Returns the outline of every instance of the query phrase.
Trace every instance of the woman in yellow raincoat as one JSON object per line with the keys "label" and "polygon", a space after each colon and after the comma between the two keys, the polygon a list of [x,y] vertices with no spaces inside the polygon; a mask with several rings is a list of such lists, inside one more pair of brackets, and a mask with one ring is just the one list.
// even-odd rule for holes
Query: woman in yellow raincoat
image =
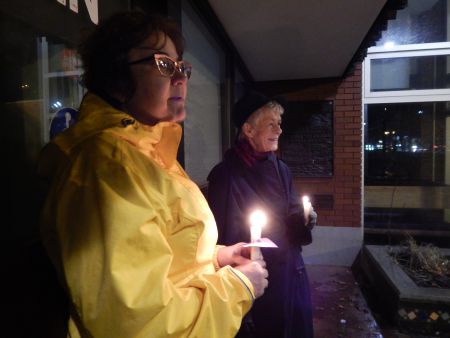
{"label": "woman in yellow raincoat", "polygon": [[267,286],[267,273],[264,262],[253,262],[241,256],[242,244],[225,247],[216,246],[217,232],[214,218],[200,190],[188,177],[176,160],[177,149],[181,138],[181,127],[177,122],[184,120],[187,82],[192,67],[182,59],[183,43],[179,28],[170,20],[137,12],[118,13],[98,26],[80,48],[84,70],[83,81],[88,91],[81,104],[77,123],[54,138],[43,150],[39,164],[39,174],[48,184],[48,193],[41,220],[44,244],[70,299],[71,306],[68,326],[70,337],[130,338],[135,337],[233,337],[239,328],[242,318],[250,308],[254,299],[262,294]]}

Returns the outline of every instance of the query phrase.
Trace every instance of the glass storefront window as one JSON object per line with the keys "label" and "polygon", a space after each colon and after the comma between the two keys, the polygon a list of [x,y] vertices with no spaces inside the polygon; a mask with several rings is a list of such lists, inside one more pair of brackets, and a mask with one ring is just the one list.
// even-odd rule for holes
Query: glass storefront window
{"label": "glass storefront window", "polygon": [[42,147],[48,141],[51,118],[55,112],[65,107],[78,107],[82,90],[79,84],[79,64],[72,45],[48,34],[25,22],[0,11],[0,42],[2,49],[0,56],[0,70],[2,74],[0,108],[4,118],[1,133],[5,163],[2,167],[2,176],[6,178],[6,194],[8,201],[3,213],[6,218],[12,220],[9,225],[13,238],[34,234],[29,228],[36,226],[38,212],[34,194],[36,162]]}
{"label": "glass storefront window", "polygon": [[406,229],[437,230],[448,229],[450,219],[447,214],[450,208],[448,197],[450,193],[449,179],[450,159],[448,148],[450,144],[450,102],[423,102],[419,103],[371,104],[366,106],[365,119],[364,165],[365,171],[364,206],[364,220],[365,228],[387,229],[386,228]]}
{"label": "glass storefront window", "polygon": [[427,102],[424,103],[372,104],[367,106],[366,131],[364,149],[366,162],[365,185],[444,185],[445,159],[445,121],[450,115],[449,102]]}
{"label": "glass storefront window", "polygon": [[85,92],[84,88],[81,85],[81,73],[82,75],[81,63],[75,50],[69,47],[64,43],[55,39],[50,39],[46,37],[40,37],[38,45],[40,52],[40,63],[42,90],[43,101],[42,136],[43,142],[47,142],[52,137],[54,133],[50,133],[52,121],[58,112],[64,109],[69,108],[77,109]]}
{"label": "glass storefront window", "polygon": [[429,56],[401,57],[392,58],[370,59],[371,65],[370,92],[388,91],[409,90],[440,89],[450,87],[449,72],[448,65],[450,65],[450,55],[431,55]]}
{"label": "glass storefront window", "polygon": [[222,159],[222,122],[225,75],[225,53],[194,11],[188,4],[183,2],[182,11],[182,27],[187,47],[183,58],[192,63],[193,67],[192,75],[188,83],[187,114],[184,124],[184,140],[185,168],[190,177],[201,186],[205,185],[207,181],[207,176],[212,168]]}
{"label": "glass storefront window", "polygon": [[369,48],[363,67],[364,143],[364,225],[366,234],[399,234],[405,236],[409,233],[432,235],[438,230],[448,231],[450,227],[450,51],[449,37],[450,29],[448,19],[450,11],[450,0],[409,0],[405,9],[398,12],[395,20],[391,20],[376,47]]}
{"label": "glass storefront window", "polygon": [[[91,3],[79,2],[78,12],[73,11],[67,2],[63,4],[56,0],[38,0],[33,1],[17,0],[1,3],[0,8],[0,42],[2,50],[0,57],[1,86],[0,95],[0,109],[3,118],[1,128],[2,156],[5,160],[0,170],[5,182],[3,191],[7,202],[3,203],[2,214],[7,221],[5,227],[7,240],[22,242],[36,237],[38,230],[37,226],[40,203],[37,192],[36,165],[37,159],[42,148],[50,139],[51,123],[55,113],[65,108],[78,108],[85,90],[80,85],[81,67],[75,49],[80,37],[95,26],[87,10],[99,9],[95,14],[102,20],[114,12],[129,8],[129,0],[120,0],[100,1],[98,8]],[[61,124],[63,129],[72,123],[65,114],[66,124]]]}

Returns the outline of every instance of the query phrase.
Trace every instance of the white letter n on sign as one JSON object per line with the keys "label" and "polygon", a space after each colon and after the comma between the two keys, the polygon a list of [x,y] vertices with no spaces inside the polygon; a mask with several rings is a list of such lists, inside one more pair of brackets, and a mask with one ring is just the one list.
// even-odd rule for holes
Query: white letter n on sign
{"label": "white letter n on sign", "polygon": [[98,0],[85,0],[85,5],[86,3],[87,8],[90,18],[93,23],[98,24]]}
{"label": "white letter n on sign", "polygon": [[[98,0],[84,0],[91,20],[93,23],[98,24]],[[78,0],[70,0],[69,5],[70,5],[70,9],[75,12],[78,13]],[[59,2],[62,0],[58,0]]]}

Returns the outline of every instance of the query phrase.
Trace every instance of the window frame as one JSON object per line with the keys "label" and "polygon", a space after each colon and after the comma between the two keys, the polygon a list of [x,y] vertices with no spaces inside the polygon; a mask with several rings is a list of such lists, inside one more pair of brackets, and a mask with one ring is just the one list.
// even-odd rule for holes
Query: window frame
{"label": "window frame", "polygon": [[395,103],[418,102],[446,101],[450,101],[450,88],[442,89],[411,90],[379,91],[374,92],[370,90],[371,76],[371,61],[377,59],[387,59],[408,57],[427,56],[450,55],[450,42],[442,42],[438,43],[416,44],[395,46],[391,48],[381,47],[372,47],[368,49],[367,56],[363,63],[363,100],[364,104],[381,103]]}

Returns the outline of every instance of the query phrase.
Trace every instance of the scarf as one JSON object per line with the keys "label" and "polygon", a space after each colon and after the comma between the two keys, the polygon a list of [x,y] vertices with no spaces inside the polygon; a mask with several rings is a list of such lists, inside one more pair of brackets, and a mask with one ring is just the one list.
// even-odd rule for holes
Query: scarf
{"label": "scarf", "polygon": [[235,151],[238,156],[247,167],[253,167],[253,165],[259,161],[265,160],[271,152],[260,152],[256,151],[246,139],[243,139],[236,142]]}

